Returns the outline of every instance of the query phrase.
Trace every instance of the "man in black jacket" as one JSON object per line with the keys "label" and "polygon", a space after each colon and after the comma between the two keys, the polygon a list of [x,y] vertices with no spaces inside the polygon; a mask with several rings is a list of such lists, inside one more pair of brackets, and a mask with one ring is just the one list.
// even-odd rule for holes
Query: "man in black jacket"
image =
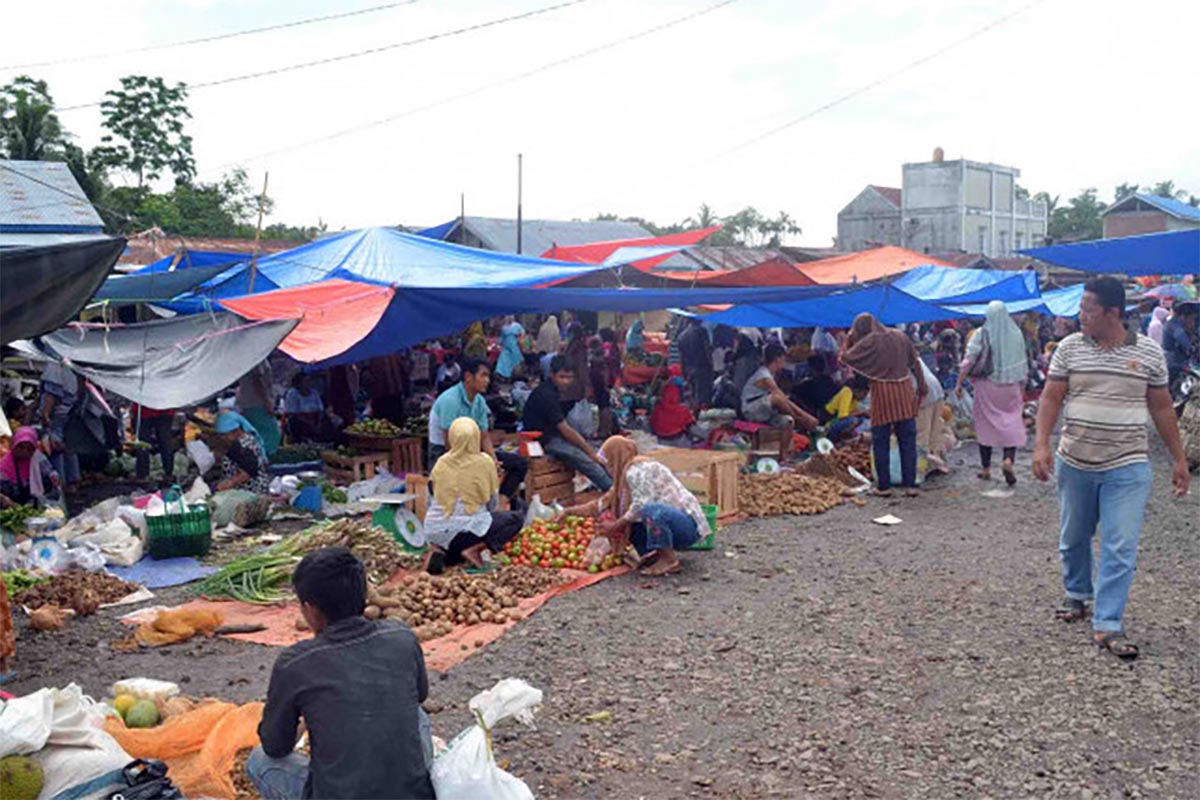
{"label": "man in black jacket", "polygon": [[[409,628],[393,620],[370,621],[364,618],[366,583],[364,566],[349,550],[340,547],[317,550],[302,559],[292,579],[304,617],[316,636],[287,648],[274,664],[259,734],[262,746],[253,750],[246,769],[264,800],[319,798],[326,800],[372,800],[376,798],[435,798],[428,768],[428,722],[419,706],[429,694],[423,651]],[[312,759],[294,751],[301,730],[301,719],[309,735]]]}

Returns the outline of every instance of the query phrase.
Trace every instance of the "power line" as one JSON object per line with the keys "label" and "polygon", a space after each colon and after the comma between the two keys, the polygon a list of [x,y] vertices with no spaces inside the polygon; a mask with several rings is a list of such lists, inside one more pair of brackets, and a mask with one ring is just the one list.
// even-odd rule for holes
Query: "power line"
{"label": "power line", "polygon": [[521,73],[481,85],[457,94],[447,96],[427,104],[404,110],[395,114],[291,145],[267,151],[236,161],[226,163],[210,170],[214,172],[236,165],[300,149],[391,123],[398,120],[460,101],[506,85],[512,84],[568,64],[658,33],[714,12],[738,0],[722,0],[714,4],[629,35],[546,63]]}
{"label": "power line", "polygon": [[[566,0],[562,2],[529,11],[490,20],[409,40],[325,58],[209,81],[187,85],[189,91],[240,82],[363,57],[452,37],[538,16],[588,1],[584,0]],[[101,106],[103,100],[58,108],[58,112],[64,112]]]}
{"label": "power line", "polygon": [[719,158],[740,151],[802,123],[884,84],[897,77],[921,66],[950,51],[1001,26],[1016,17],[1045,2],[1045,0],[1034,0],[1019,8],[999,17],[940,48],[897,69],[786,122],[750,138],[734,146],[715,154],[712,158]]}
{"label": "power line", "polygon": [[150,45],[139,48],[88,54],[38,62],[0,66],[0,70],[12,70],[100,60],[121,56],[156,51],[219,41],[278,30],[286,29],[369,14],[414,4],[420,0],[404,0],[351,11],[304,19],[232,32],[156,45]]}

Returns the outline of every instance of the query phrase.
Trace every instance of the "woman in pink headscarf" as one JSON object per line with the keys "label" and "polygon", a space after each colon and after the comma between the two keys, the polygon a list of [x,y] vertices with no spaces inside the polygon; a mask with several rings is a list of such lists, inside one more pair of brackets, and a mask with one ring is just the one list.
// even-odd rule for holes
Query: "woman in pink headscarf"
{"label": "woman in pink headscarf", "polygon": [[38,448],[38,435],[32,427],[21,427],[14,433],[11,450],[0,461],[0,507],[7,508],[16,504],[43,504],[47,496],[53,494],[60,484],[59,477],[52,467],[49,460]]}

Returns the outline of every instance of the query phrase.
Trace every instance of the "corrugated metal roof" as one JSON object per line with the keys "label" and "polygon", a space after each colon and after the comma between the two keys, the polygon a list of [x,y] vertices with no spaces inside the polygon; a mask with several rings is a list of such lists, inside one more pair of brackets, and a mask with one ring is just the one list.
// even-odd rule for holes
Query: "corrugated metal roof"
{"label": "corrugated metal roof", "polygon": [[1103,216],[1121,210],[1121,206],[1136,200],[1152,206],[1174,217],[1191,221],[1200,222],[1200,209],[1178,200],[1145,193],[1136,193],[1109,207],[1103,212]]}
{"label": "corrugated metal roof", "polygon": [[[164,257],[185,249],[252,254],[256,245],[253,239],[237,239],[202,237],[187,237],[168,235],[157,229],[129,236],[127,246],[118,263],[123,264],[148,265]],[[259,255],[268,255],[297,247],[306,243],[302,241],[265,239],[258,242]]]}
{"label": "corrugated metal roof", "polygon": [[0,165],[0,230],[36,232],[83,233],[102,231],[103,222],[84,194],[65,163],[46,161],[17,161],[1,160]]}
{"label": "corrugated metal roof", "polygon": [[[607,241],[649,237],[654,235],[637,223],[618,221],[584,221],[522,220],[522,252],[526,255],[539,256],[555,245],[577,245]],[[516,253],[516,219],[507,219],[467,216],[465,221],[468,231],[479,239],[487,249],[500,252]],[[455,241],[452,235],[449,240]]]}
{"label": "corrugated metal roof", "polygon": [[780,250],[773,248],[755,248],[739,246],[707,246],[701,245],[692,247],[673,256],[656,267],[654,271],[712,270],[717,271],[740,270],[777,258],[792,264],[793,260]]}

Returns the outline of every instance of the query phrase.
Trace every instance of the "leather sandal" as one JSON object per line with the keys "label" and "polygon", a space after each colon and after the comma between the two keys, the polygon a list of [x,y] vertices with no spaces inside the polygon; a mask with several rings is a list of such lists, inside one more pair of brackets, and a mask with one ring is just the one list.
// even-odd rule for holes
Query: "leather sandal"
{"label": "leather sandal", "polygon": [[1088,614],[1088,608],[1085,601],[1070,598],[1066,598],[1060,606],[1055,612],[1055,617],[1060,621],[1070,623],[1080,621],[1086,618]]}
{"label": "leather sandal", "polygon": [[1094,642],[1101,651],[1106,651],[1125,661],[1133,661],[1139,657],[1139,647],[1128,639],[1123,632],[1102,632],[1095,635]]}

